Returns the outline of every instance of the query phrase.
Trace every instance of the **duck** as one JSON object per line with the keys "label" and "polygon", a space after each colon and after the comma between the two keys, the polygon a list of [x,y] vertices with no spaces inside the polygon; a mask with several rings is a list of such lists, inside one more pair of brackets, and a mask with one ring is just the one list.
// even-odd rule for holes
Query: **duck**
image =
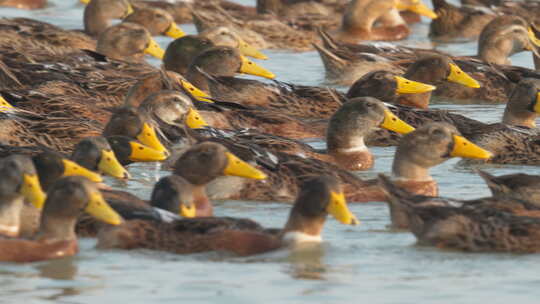
{"label": "duck", "polygon": [[538,132],[535,121],[540,112],[540,106],[536,105],[540,103],[540,83],[537,79],[525,78],[518,83],[509,99],[502,116],[501,123],[485,124],[480,124],[476,123],[470,127],[466,124],[459,126],[466,137],[493,153],[493,157],[488,161],[492,163],[506,164],[538,165],[540,163],[537,153],[537,145]]}
{"label": "duck", "polygon": [[[179,221],[173,225],[161,226],[154,226],[151,222],[135,221],[128,222],[117,229],[111,228],[99,235],[98,242],[98,248],[111,248],[130,249],[143,248],[166,251],[181,254],[185,254],[214,251],[225,251],[241,256],[248,256],[262,253],[286,247],[295,247],[306,243],[321,242],[321,234],[326,218],[330,214],[342,224],[355,225],[359,223],[355,216],[349,211],[343,192],[338,181],[331,177],[322,176],[312,178],[304,184],[291,210],[286,224],[277,234],[270,232],[253,229],[232,229],[228,227],[214,226],[201,228],[198,224],[198,219],[187,222]],[[151,230],[159,234],[159,238],[149,238]]]}
{"label": "duck", "polygon": [[[526,21],[517,16],[499,16],[491,21],[480,36],[479,41],[478,56],[450,57],[461,70],[477,80],[478,85],[466,88],[447,82],[438,84],[434,96],[443,97],[458,100],[481,100],[491,102],[502,102],[506,101],[513,88],[520,79],[536,72],[524,68],[509,66],[508,57],[518,52],[530,50],[535,54],[538,41]],[[361,54],[357,56],[357,52],[370,53],[371,61],[393,63],[401,68],[407,68],[419,58],[430,56],[448,56],[437,51],[400,47],[369,45],[338,44],[327,35],[321,35],[326,52],[320,52],[326,67],[328,77],[336,77],[331,75],[352,74],[354,70],[346,72],[342,70],[365,62],[366,55]],[[340,81],[344,76],[336,79],[328,78],[333,81]],[[410,80],[423,81],[420,79],[412,79]],[[350,79],[356,77],[346,77]]]}
{"label": "duck", "polygon": [[22,263],[56,259],[75,255],[78,251],[77,238],[75,231],[75,224],[78,216],[84,211],[107,223],[114,225],[121,225],[122,219],[104,200],[95,184],[83,177],[73,176],[59,179],[49,191],[43,209],[40,224],[39,231],[34,237],[26,239],[18,238],[0,238],[1,247],[0,254],[0,260],[6,262],[17,262]]}
{"label": "duck", "polygon": [[468,39],[472,40],[478,38],[484,27],[497,16],[496,12],[484,7],[465,5],[459,7],[447,2],[446,0],[432,0],[434,10],[438,18],[431,20],[428,36],[432,39],[437,41],[450,42],[457,40]]}
{"label": "duck", "polygon": [[0,191],[1,202],[4,204],[1,209],[0,222],[1,220],[0,231],[1,237],[18,237],[22,231],[21,227],[24,222],[22,213],[25,208],[25,201],[30,203],[34,207],[27,207],[41,210],[46,200],[46,194],[42,187],[32,159],[24,155],[14,155],[16,154],[0,159],[0,169],[2,180]]}
{"label": "duck", "polygon": [[365,75],[354,84],[346,94],[334,89],[327,87],[297,85],[276,81],[272,84],[264,83],[253,80],[222,76],[204,75],[207,77],[211,96],[219,100],[232,100],[245,106],[267,108],[277,111],[285,111],[293,116],[314,119],[327,119],[344,103],[350,98],[366,96],[376,97],[386,102],[396,103],[408,99],[401,97],[410,94],[416,94],[428,92],[436,89],[436,87],[419,82],[410,80],[395,73],[382,70],[378,70]]}
{"label": "duck", "polygon": [[[348,5],[343,16],[341,27],[337,31],[330,33],[334,38],[340,41],[350,43],[357,43],[364,40],[401,40],[405,38],[410,34],[410,30],[405,22],[399,13],[398,9],[407,10],[411,10],[430,18],[437,18],[437,14],[419,1],[411,1],[405,0],[401,1],[389,0],[352,0]],[[378,21],[378,26],[373,25]]]}
{"label": "duck", "polygon": [[438,247],[436,248],[473,252],[497,252],[530,253],[538,252],[538,238],[536,232],[540,223],[538,208],[526,201],[522,201],[508,196],[485,198],[469,201],[464,201],[434,197],[428,197],[414,196],[393,184],[385,178],[380,178],[388,192],[391,202],[407,222],[408,227],[415,236],[419,245]]}
{"label": "duck", "polygon": [[[173,168],[173,175],[162,178],[154,187],[150,202],[143,201],[124,191],[102,190],[104,196],[114,209],[128,219],[147,218],[162,221],[163,210],[173,213],[173,216],[164,217],[166,221],[174,220],[179,216],[190,218],[195,217],[211,217],[213,213],[213,206],[206,193],[206,185],[219,176],[234,176],[262,180],[266,178],[265,174],[242,160],[230,152],[223,145],[213,142],[200,142],[186,149],[175,162]],[[94,220],[82,219],[77,227],[77,231],[86,236],[95,236],[99,229]],[[235,191],[225,187],[224,191]]]}
{"label": "duck", "polygon": [[479,176],[483,178],[492,193],[492,196],[465,200],[444,197],[415,195],[402,188],[383,174],[379,174],[379,183],[386,194],[391,218],[391,228],[401,230],[409,230],[412,224],[409,211],[407,207],[422,208],[449,208],[485,208],[487,207],[511,213],[517,215],[523,215],[536,217],[540,216],[539,207],[540,207],[536,188],[540,180],[538,176],[518,173],[519,174],[509,174],[497,177],[481,170],[476,170]]}

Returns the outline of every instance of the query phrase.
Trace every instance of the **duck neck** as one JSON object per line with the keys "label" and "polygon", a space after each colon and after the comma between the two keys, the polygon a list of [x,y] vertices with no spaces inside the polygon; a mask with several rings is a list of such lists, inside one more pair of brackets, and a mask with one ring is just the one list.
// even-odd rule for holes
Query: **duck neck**
{"label": "duck neck", "polygon": [[50,216],[46,213],[42,214],[40,226],[39,231],[36,237],[39,240],[75,240],[77,239],[75,231],[75,227],[77,219],[76,217],[72,218],[59,218]]}
{"label": "duck neck", "polygon": [[348,139],[344,142],[327,140],[328,144],[328,154],[334,158],[334,159],[339,165],[348,170],[363,170],[371,168],[374,160],[373,156],[365,144],[363,136]]}
{"label": "duck neck", "polygon": [[502,122],[509,125],[520,126],[531,128],[536,128],[536,124],[535,119],[536,121],[537,114],[527,110],[519,109],[514,109],[512,104],[508,103],[506,107],[503,115]]}
{"label": "duck neck", "polygon": [[199,217],[204,217],[213,216],[213,207],[210,201],[207,196],[206,191],[206,189],[204,185],[198,185],[200,186],[195,186],[193,192],[194,199],[194,203],[196,208],[196,216]]}
{"label": "duck neck", "polygon": [[393,177],[399,180],[425,181],[429,181],[433,180],[429,173],[429,168],[417,164],[406,156],[408,155],[401,155],[396,153],[392,167],[392,173]]}
{"label": "duck neck", "polygon": [[1,198],[6,200],[0,209],[0,235],[10,237],[15,237],[19,236],[20,224],[21,213],[23,205],[23,197],[19,195],[9,198]]}
{"label": "duck neck", "polygon": [[510,61],[508,57],[516,53],[514,44],[506,38],[492,39],[496,41],[493,41],[492,41],[491,37],[484,41],[480,41],[478,47],[478,57],[483,61],[493,64],[499,64],[501,65],[510,64]]}
{"label": "duck neck", "polygon": [[306,217],[301,215],[297,213],[293,207],[291,214],[285,226],[280,235],[281,239],[285,242],[290,244],[294,244],[304,242],[318,242],[322,241],[321,234],[326,218],[325,216],[317,217]]}

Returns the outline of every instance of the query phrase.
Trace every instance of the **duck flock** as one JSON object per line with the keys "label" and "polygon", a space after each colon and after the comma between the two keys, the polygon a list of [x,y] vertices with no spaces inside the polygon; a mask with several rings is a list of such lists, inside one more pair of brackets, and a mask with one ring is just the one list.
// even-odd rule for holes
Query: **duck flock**
{"label": "duck flock", "polygon": [[[248,256],[319,241],[328,215],[344,225],[356,225],[360,223],[347,204],[377,201],[387,201],[392,229],[411,231],[421,245],[461,251],[533,253],[540,252],[540,177],[523,173],[495,176],[477,169],[493,196],[466,200],[438,197],[438,184],[428,170],[454,157],[464,158],[467,168],[482,163],[540,166],[540,137],[535,121],[540,112],[540,72],[511,64],[509,57],[518,52],[530,52],[538,70],[540,61],[540,1],[464,0],[459,7],[442,0],[432,0],[433,10],[419,0],[258,0],[255,8],[223,0],[196,0],[192,2],[105,0],[86,0],[80,30],[68,30],[29,18],[0,18],[0,261],[30,262],[76,255],[78,237],[95,237],[100,250],[143,248],[181,254],[216,251]],[[264,66],[264,48],[298,52],[316,50],[325,66],[327,83],[347,87],[346,93],[331,87],[308,86],[282,82]],[[246,218],[214,216],[212,200],[231,200],[292,203],[288,220],[282,229],[268,228]],[[162,169],[172,172],[155,183],[149,202],[105,184],[102,175],[124,180],[132,178],[126,166],[135,162],[158,162]],[[479,40],[476,56],[454,56],[436,50],[376,42],[403,40],[411,34],[411,25],[422,17],[431,19],[429,38],[435,41],[458,42]],[[506,103],[500,123],[486,124],[468,116],[429,107],[432,96],[454,101]],[[376,160],[369,146],[396,146],[390,177],[380,173],[377,179],[362,179],[354,172],[371,169]],[[0,3],[24,9],[41,9],[47,0],[13,0]],[[173,38],[164,51],[151,36],[165,35]],[[198,35],[186,35],[178,24],[195,23]],[[315,149],[306,142],[314,138],[326,142],[326,149]],[[159,68],[145,62],[149,55],[163,61]],[[257,77],[237,78],[236,74],[249,74]]]}

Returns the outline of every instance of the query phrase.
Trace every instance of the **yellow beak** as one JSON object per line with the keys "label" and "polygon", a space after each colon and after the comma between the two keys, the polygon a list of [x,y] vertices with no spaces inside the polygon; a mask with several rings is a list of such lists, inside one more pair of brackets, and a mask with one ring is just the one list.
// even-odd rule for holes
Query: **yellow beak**
{"label": "yellow beak", "polygon": [[396,93],[405,94],[412,94],[429,92],[435,90],[436,88],[435,86],[423,83],[410,80],[400,76],[395,76],[395,79],[397,84],[396,89]]}
{"label": "yellow beak", "polygon": [[37,209],[42,209],[46,199],[46,195],[42,189],[37,174],[28,175],[30,174],[23,174],[23,182],[21,187],[20,192],[25,198],[29,202],[33,204]]}
{"label": "yellow beak", "polygon": [[90,3],[91,0],[80,0],[80,2],[86,5],[89,3]]}
{"label": "yellow beak", "polygon": [[479,147],[462,136],[454,135],[454,146],[449,156],[456,157],[472,158],[481,159],[488,159],[492,157],[492,153]]}
{"label": "yellow beak", "polygon": [[236,176],[249,178],[261,180],[267,177],[263,172],[253,167],[247,163],[243,161],[233,154],[227,151],[226,154],[228,161],[227,165],[223,172],[224,175],[231,176]]}
{"label": "yellow beak", "polygon": [[241,39],[239,39],[239,49],[242,54],[246,56],[252,57],[258,59],[260,59],[265,60],[269,58],[264,54]]}
{"label": "yellow beak", "polygon": [[480,84],[473,78],[469,75],[461,70],[457,65],[453,63],[449,63],[450,70],[450,74],[447,78],[448,81],[464,85],[465,86],[473,88],[480,88]]}
{"label": "yellow beak", "polygon": [[245,57],[241,55],[241,58],[242,64],[240,68],[240,73],[249,74],[266,78],[271,79],[275,78],[275,75],[271,72],[256,64]]}
{"label": "yellow beak", "polygon": [[164,56],[164,51],[157,43],[154,39],[150,37],[150,41],[147,47],[144,51],[145,53],[155,57],[162,60]]}
{"label": "yellow beak", "polygon": [[0,98],[0,112],[4,112],[8,110],[8,109],[15,108],[10,104],[9,104],[1,95]]}
{"label": "yellow beak", "polygon": [[214,102],[206,98],[210,97],[210,96],[201,90],[199,89],[189,82],[185,80],[181,80],[180,82],[183,88],[192,94],[197,100],[212,103]]}
{"label": "yellow beak", "polygon": [[327,212],[332,215],[335,219],[344,224],[351,225],[357,225],[360,223],[356,217],[348,208],[344,194],[342,192],[336,193],[332,191],[331,194],[330,201],[326,209]]}
{"label": "yellow beak", "polygon": [[154,149],[134,141],[130,141],[131,153],[129,157],[130,160],[136,162],[152,162],[165,160],[168,156],[168,152],[160,151]]}
{"label": "yellow beak", "polygon": [[143,144],[155,150],[164,153],[167,157],[171,154],[169,152],[161,142],[158,137],[156,133],[154,128],[147,123],[144,123],[141,131],[136,138]]}
{"label": "yellow beak", "polygon": [[540,47],[540,40],[536,37],[534,32],[532,28],[530,26],[528,29],[528,35],[529,39],[535,46]]}
{"label": "yellow beak", "polygon": [[408,10],[420,15],[425,16],[432,19],[436,19],[438,17],[436,13],[421,2],[419,1],[413,1],[413,4],[399,1],[397,1],[396,7],[397,9],[402,11],[404,10]]}
{"label": "yellow beak", "polygon": [[[125,15],[124,18],[130,15],[134,12],[134,10],[131,4],[129,3],[128,2],[128,7]],[[91,0],[89,0],[90,3]]]}
{"label": "yellow beak", "polygon": [[394,114],[389,110],[385,109],[384,115],[384,119],[380,127],[392,131],[402,134],[406,134],[411,132],[415,130],[416,129],[403,121]]}
{"label": "yellow beak", "polygon": [[537,94],[537,95],[535,103],[533,107],[535,113],[536,113],[540,114],[540,92],[538,93]]}
{"label": "yellow beak", "polygon": [[63,177],[64,176],[82,176],[87,178],[93,182],[97,183],[102,182],[102,178],[100,174],[87,169],[70,160],[64,159],[62,160],[64,167]]}
{"label": "yellow beak", "polygon": [[184,203],[180,203],[180,216],[187,218],[192,218],[196,217],[196,209],[195,205],[190,203],[189,205]]}
{"label": "yellow beak", "polygon": [[98,165],[99,171],[110,176],[121,179],[129,179],[130,175],[128,171],[123,167],[117,159],[113,151],[111,150],[102,150],[101,160]]}
{"label": "yellow beak", "polygon": [[188,112],[185,122],[188,127],[193,129],[202,128],[208,126],[208,125],[204,120],[198,111],[192,107],[191,107]]}
{"label": "yellow beak", "polygon": [[111,225],[118,225],[122,223],[123,219],[115,210],[110,207],[99,192],[94,192],[90,194],[89,201],[86,207],[85,206],[85,211],[97,219]]}
{"label": "yellow beak", "polygon": [[177,25],[175,22],[172,22],[169,28],[164,34],[174,39],[180,38],[186,35]]}

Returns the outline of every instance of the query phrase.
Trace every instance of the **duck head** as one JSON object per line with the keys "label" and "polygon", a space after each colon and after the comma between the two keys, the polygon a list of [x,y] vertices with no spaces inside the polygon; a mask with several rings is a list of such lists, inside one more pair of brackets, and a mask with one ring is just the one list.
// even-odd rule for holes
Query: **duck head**
{"label": "duck head", "polygon": [[453,126],[443,123],[429,123],[403,136],[396,150],[392,170],[394,177],[402,179],[420,181],[428,181],[432,179],[428,172],[429,169],[453,157],[488,159],[493,155],[490,152],[483,149],[459,135],[458,131]]}
{"label": "duck head", "polygon": [[119,60],[140,61],[146,53],[160,59],[164,57],[164,52],[151,36],[149,32],[142,26],[138,24],[128,22],[124,22],[117,25],[109,27],[100,34],[97,43],[96,51],[108,57]]}

